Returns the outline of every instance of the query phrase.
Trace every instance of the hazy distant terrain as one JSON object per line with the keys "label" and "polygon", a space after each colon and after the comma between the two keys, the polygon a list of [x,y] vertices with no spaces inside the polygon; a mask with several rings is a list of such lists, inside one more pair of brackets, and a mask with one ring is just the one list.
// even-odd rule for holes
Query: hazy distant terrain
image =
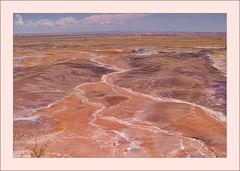
{"label": "hazy distant terrain", "polygon": [[226,157],[226,49],[226,35],[213,33],[196,34],[192,33],[160,34],[147,34],[141,33],[113,34],[94,34],[46,36],[14,36],[13,76],[14,80],[14,157],[35,157],[33,149],[38,150],[45,145],[43,157]]}

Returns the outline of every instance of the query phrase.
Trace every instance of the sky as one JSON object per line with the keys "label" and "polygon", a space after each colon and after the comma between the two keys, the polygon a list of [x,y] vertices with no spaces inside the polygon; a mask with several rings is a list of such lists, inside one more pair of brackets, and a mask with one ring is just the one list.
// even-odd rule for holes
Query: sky
{"label": "sky", "polygon": [[226,13],[94,13],[26,13],[14,13],[13,22],[14,34],[39,34],[43,33],[47,34],[62,33],[66,34],[69,33],[87,33],[110,32],[226,32]]}

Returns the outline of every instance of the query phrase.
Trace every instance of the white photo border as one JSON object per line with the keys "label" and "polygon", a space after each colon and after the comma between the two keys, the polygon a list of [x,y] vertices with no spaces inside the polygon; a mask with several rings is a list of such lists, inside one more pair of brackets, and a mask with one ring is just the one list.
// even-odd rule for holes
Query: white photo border
{"label": "white photo border", "polygon": [[[2,1],[1,4],[1,165],[1,169],[6,170],[238,170],[239,168],[239,2],[237,1]],[[12,60],[13,54],[13,13],[226,13],[227,15],[227,158],[42,158],[38,159],[34,158],[13,158],[13,64]]]}

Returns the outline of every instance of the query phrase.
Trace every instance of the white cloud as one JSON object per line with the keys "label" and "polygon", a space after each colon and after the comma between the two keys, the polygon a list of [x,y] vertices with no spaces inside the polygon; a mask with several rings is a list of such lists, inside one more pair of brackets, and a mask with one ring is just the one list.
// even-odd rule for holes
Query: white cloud
{"label": "white cloud", "polygon": [[27,27],[29,28],[39,26],[51,27],[58,26],[63,27],[68,26],[70,27],[75,26],[80,22],[77,20],[73,17],[67,17],[61,18],[57,20],[53,20],[45,18],[46,19],[32,20],[24,20],[22,16],[20,14],[16,14],[15,17],[15,22],[14,22],[16,26],[21,27]]}
{"label": "white cloud", "polygon": [[16,14],[15,17],[15,22],[14,22],[16,26],[20,27],[24,25],[24,21],[21,15],[20,14]]}
{"label": "white cloud", "polygon": [[36,20],[24,20],[22,16],[20,14],[16,14],[15,16],[15,20],[14,22],[17,27],[27,28],[31,28],[39,26],[46,27],[71,27],[80,26],[78,27],[84,26],[86,27],[90,25],[119,25],[127,23],[131,23],[135,24],[139,19],[152,14],[101,14],[91,15],[80,20],[75,19],[77,18],[71,17],[65,17],[55,20],[48,19],[48,18]]}
{"label": "white cloud", "polygon": [[75,26],[80,22],[73,17],[63,17],[65,18],[61,18],[55,22],[57,24],[55,25],[64,26]]}
{"label": "white cloud", "polygon": [[147,16],[152,14],[99,14],[97,15],[92,15],[81,20],[80,23],[80,24],[87,25],[95,25],[102,24],[100,25],[106,24],[104,25],[115,24],[122,24],[134,21],[135,20],[139,19],[146,16]]}
{"label": "white cloud", "polygon": [[55,26],[55,22],[49,19],[41,19],[36,21],[36,25],[45,26],[51,27]]}

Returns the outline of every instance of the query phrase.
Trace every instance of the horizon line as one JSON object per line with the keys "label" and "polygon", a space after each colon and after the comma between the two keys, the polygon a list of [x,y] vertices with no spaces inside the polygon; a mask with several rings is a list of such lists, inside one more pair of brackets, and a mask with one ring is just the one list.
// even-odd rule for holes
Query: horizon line
{"label": "horizon line", "polygon": [[227,32],[213,32],[215,31],[208,32],[210,31],[206,32],[188,31],[161,31],[157,32],[151,31],[152,32],[140,31],[98,31],[96,32],[68,32],[50,33],[13,33],[13,36],[50,36],[73,35],[105,35],[110,34],[108,35],[116,34],[120,34],[124,35],[131,34],[143,34],[147,35],[156,34],[217,34],[226,35]]}

